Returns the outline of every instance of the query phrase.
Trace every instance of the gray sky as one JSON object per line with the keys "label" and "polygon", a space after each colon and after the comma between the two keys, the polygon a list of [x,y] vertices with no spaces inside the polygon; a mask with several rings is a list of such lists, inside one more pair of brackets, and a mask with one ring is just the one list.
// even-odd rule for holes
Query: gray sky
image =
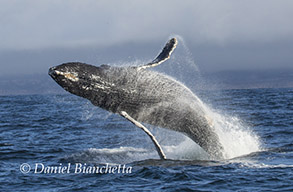
{"label": "gray sky", "polygon": [[[124,44],[149,44],[155,42],[159,49],[171,35],[177,34],[183,37],[193,56],[200,67],[210,70],[217,68],[227,70],[230,66],[234,69],[255,68],[255,63],[261,68],[292,67],[293,39],[293,0],[247,0],[243,1],[227,0],[216,1],[206,0],[146,0],[142,1],[136,0],[73,0],[68,1],[54,0],[0,0],[0,75],[12,73],[40,73],[47,71],[48,67],[68,61],[64,59],[77,60],[79,56],[89,62],[97,62],[99,54],[86,54],[89,50],[94,51],[103,50]],[[130,47],[132,57],[136,53]],[[148,56],[137,52],[144,58]],[[107,59],[101,58],[102,62]],[[152,57],[156,55],[147,55]]]}

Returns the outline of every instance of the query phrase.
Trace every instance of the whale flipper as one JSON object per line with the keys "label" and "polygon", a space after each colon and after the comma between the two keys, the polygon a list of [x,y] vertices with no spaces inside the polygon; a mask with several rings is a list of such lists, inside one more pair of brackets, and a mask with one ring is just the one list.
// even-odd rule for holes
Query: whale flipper
{"label": "whale flipper", "polygon": [[152,140],[161,159],[165,160],[166,158],[166,157],[161,147],[156,139],[148,129],[140,123],[127,114],[125,111],[121,111],[120,114],[122,116],[131,122],[135,125],[143,130],[151,139]]}
{"label": "whale flipper", "polygon": [[170,56],[176,47],[177,43],[177,39],[175,38],[173,38],[168,41],[163,49],[160,53],[153,61],[149,63],[138,67],[138,70],[145,69],[150,67],[154,67],[169,59],[170,57]]}

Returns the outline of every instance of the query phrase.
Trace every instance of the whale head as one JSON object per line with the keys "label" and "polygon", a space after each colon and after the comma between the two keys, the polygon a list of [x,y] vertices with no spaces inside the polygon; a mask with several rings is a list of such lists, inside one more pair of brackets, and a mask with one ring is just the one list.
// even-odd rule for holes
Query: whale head
{"label": "whale head", "polygon": [[[109,78],[107,76],[107,72],[105,72],[111,68],[106,65],[102,65],[98,67],[83,63],[77,62],[72,62],[70,63],[66,63],[50,68],[48,74],[63,88],[67,91],[71,93],[91,100],[92,95],[99,95],[101,96],[111,89],[115,85],[109,82]],[[91,94],[94,92],[99,94]]]}

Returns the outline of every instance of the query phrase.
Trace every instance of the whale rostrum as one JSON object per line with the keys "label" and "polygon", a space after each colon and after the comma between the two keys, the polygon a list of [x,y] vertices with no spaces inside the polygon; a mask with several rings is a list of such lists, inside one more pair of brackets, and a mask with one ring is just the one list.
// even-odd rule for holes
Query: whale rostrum
{"label": "whale rostrum", "polygon": [[[49,75],[62,87],[67,91],[71,93],[90,100],[92,104],[108,111],[119,114],[126,118],[137,126],[142,124],[140,122],[180,132],[185,134],[200,146],[213,158],[222,158],[222,146],[217,135],[214,130],[211,118],[207,117],[207,113],[203,103],[192,91],[183,84],[166,75],[152,70],[152,68],[160,64],[169,59],[177,44],[176,38],[172,38],[167,43],[159,55],[151,62],[142,66],[116,67],[107,65],[95,66],[78,62],[73,62],[65,63],[49,69]],[[149,135],[152,139],[161,158],[164,160],[165,156],[160,146],[153,136]]]}

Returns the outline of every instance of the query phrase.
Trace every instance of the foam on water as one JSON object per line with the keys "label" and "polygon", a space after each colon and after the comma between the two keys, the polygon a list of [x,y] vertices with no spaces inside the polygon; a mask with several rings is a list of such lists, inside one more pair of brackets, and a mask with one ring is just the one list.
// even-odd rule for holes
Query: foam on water
{"label": "foam on water", "polygon": [[267,169],[282,168],[293,168],[293,165],[289,165],[283,164],[272,165],[261,163],[254,163],[244,162],[246,163],[242,163],[241,166],[242,167],[252,168],[261,169]]}

